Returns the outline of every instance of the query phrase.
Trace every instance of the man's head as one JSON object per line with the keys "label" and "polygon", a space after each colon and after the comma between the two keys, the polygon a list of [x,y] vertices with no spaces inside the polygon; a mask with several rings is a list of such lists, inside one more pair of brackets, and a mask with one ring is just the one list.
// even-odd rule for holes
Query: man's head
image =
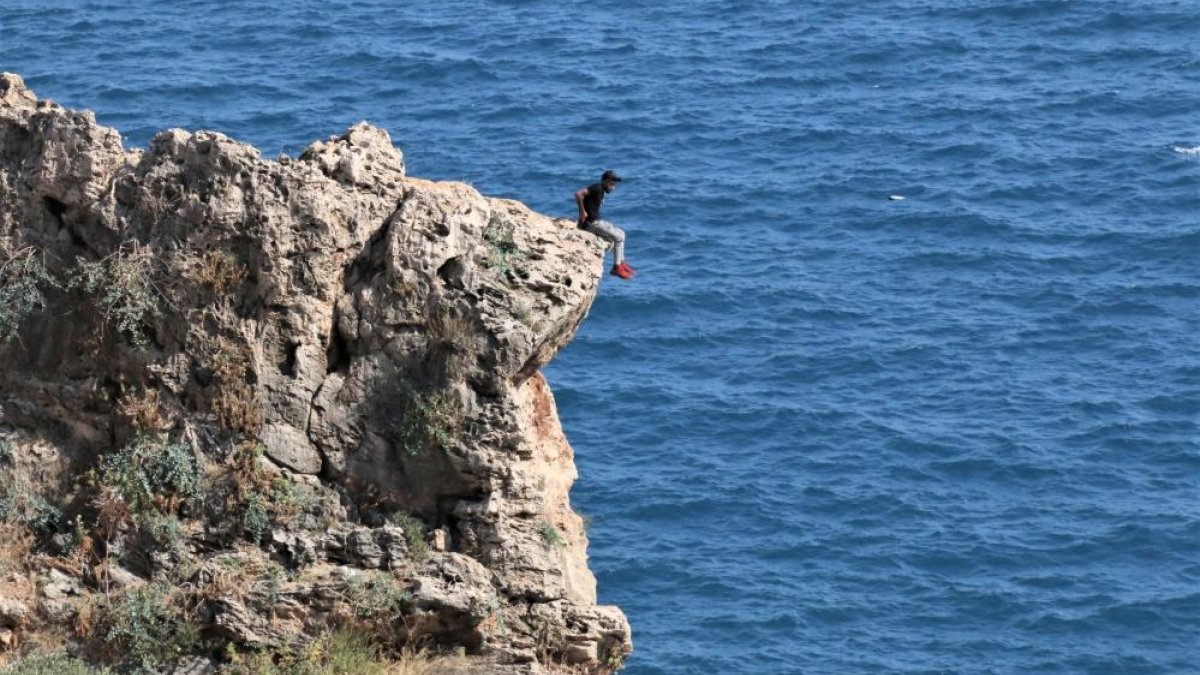
{"label": "man's head", "polygon": [[611,170],[607,170],[602,174],[601,183],[605,192],[611,192],[622,179],[621,177],[617,175],[615,171]]}

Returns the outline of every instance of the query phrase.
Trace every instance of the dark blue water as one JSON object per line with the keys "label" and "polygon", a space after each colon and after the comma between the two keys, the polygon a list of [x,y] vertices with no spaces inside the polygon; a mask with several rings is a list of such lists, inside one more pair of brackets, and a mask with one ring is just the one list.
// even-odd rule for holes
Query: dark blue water
{"label": "dark blue water", "polygon": [[139,146],[164,127],[215,128],[273,153],[292,152],[364,118],[391,131],[415,175],[464,181],[555,215],[572,214],[571,193],[609,167],[630,177],[607,201],[606,214],[628,230],[636,281],[606,283],[581,335],[548,370],[581,471],[574,502],[592,518],[592,554],[602,601],[622,605],[634,624],[637,649],[628,673],[1200,673],[1200,6],[1193,0],[778,1],[570,3],[541,0],[146,2],[0,0],[0,69],[21,72],[38,94],[95,111]]}

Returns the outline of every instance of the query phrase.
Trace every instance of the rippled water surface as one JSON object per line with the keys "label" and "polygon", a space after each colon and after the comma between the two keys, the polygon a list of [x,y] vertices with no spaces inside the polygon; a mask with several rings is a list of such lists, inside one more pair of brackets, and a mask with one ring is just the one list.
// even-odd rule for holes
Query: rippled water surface
{"label": "rippled water surface", "polygon": [[1200,673],[1200,21],[1195,0],[940,0],[568,3],[539,0],[410,2],[293,0],[289,2],[0,0],[0,69],[20,72],[39,95],[91,110],[138,146],[165,127],[215,128],[274,153],[292,153],[363,118],[390,130],[416,176],[463,180],[557,216],[572,213],[571,192],[611,167],[630,177],[606,203],[606,214],[628,229],[635,282],[607,281],[584,329],[548,371],[582,472],[573,500],[591,518],[592,556],[603,602],[620,604],[632,618],[637,649],[627,673]]}

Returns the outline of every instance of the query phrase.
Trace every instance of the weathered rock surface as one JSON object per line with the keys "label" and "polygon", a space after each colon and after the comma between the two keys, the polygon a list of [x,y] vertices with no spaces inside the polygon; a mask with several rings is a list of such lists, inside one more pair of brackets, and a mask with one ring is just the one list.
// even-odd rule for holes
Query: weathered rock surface
{"label": "weathered rock surface", "polygon": [[[429,636],[505,662],[566,661],[601,673],[630,650],[629,626],[617,608],[596,606],[595,581],[586,564],[587,537],[567,495],[577,473],[547,383],[539,371],[574,335],[588,311],[600,280],[603,250],[595,238],[510,200],[485,197],[467,185],[413,179],[386,132],[363,123],[306,149],[298,158],[263,159],[257,150],[216,132],[171,130],[156,135],[145,150],[124,150],[118,132],[97,124],[93,115],[34,98],[16,75],[0,75],[0,255],[32,250],[56,284],[42,284],[47,305],[24,314],[15,339],[0,343],[0,438],[20,452],[42,452],[42,483],[60,485],[149,428],[189,445],[212,471],[240,441],[261,442],[270,471],[340,499],[338,520],[324,529],[273,526],[261,540],[264,551],[294,567],[337,565],[392,572],[406,567],[413,612]],[[150,299],[136,312],[67,282],[86,263],[126,261],[144,277],[132,282]],[[230,597],[209,607],[214,633],[249,647],[281,639],[252,606]],[[278,607],[305,621],[331,608],[340,587],[331,578],[283,592]],[[438,531],[428,561],[416,561],[405,529],[385,522],[395,512],[408,512]],[[197,534],[188,555],[211,556],[221,545]],[[489,621],[503,622],[504,631],[487,631]]]}

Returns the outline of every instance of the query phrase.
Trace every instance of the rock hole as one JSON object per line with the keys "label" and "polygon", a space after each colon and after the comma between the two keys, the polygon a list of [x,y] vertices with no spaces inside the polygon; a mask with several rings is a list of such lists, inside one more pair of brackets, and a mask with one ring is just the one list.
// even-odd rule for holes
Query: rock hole
{"label": "rock hole", "polygon": [[465,267],[459,257],[452,257],[439,267],[437,274],[446,286],[461,290],[463,287],[462,279],[465,271]]}
{"label": "rock hole", "polygon": [[296,342],[288,342],[285,353],[285,360],[280,365],[280,370],[282,374],[294,379],[296,376],[297,353],[300,343]]}
{"label": "rock hole", "polygon": [[121,394],[123,389],[119,382],[110,377],[105,376],[102,381],[99,388],[104,399],[111,402],[115,402]]}
{"label": "rock hole", "polygon": [[332,332],[331,339],[327,349],[327,373],[341,372],[345,372],[348,368],[350,361],[350,352],[349,347],[344,338],[335,327]]}
{"label": "rock hole", "polygon": [[67,209],[66,205],[60,201],[52,197],[47,196],[43,198],[43,203],[45,207],[60,228],[65,227],[64,223],[63,216]]}

